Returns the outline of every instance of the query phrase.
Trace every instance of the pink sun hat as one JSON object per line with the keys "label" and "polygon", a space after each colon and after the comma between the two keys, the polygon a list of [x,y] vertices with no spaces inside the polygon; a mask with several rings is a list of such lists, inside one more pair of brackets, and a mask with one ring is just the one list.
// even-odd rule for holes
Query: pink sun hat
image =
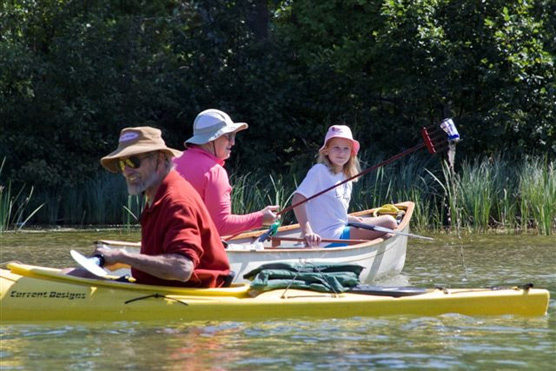
{"label": "pink sun hat", "polygon": [[344,125],[334,125],[329,128],[325,138],[324,145],[320,148],[319,152],[325,149],[326,145],[328,141],[334,138],[342,138],[350,140],[352,143],[352,156],[356,156],[360,148],[360,143],[356,140],[354,140],[351,130],[348,126]]}

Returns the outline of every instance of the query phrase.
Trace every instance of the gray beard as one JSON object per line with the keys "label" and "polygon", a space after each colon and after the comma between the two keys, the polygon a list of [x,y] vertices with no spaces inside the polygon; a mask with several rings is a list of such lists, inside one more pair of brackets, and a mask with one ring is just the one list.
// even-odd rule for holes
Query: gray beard
{"label": "gray beard", "polygon": [[153,172],[147,179],[137,184],[132,185],[128,181],[127,183],[128,193],[131,195],[137,195],[141,194],[158,183],[158,176],[156,172]]}

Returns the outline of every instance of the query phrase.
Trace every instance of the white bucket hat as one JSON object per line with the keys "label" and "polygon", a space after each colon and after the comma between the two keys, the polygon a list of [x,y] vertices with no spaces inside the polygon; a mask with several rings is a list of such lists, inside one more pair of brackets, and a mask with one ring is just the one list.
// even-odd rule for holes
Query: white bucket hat
{"label": "white bucket hat", "polygon": [[334,125],[329,128],[325,138],[324,145],[320,148],[319,152],[325,149],[328,141],[334,138],[342,138],[350,140],[352,143],[352,156],[356,156],[360,148],[360,143],[356,140],[354,140],[351,130],[348,126],[344,125]]}
{"label": "white bucket hat", "polygon": [[114,173],[118,171],[118,160],[121,158],[154,151],[161,151],[166,153],[172,157],[180,157],[183,152],[167,147],[161,135],[161,130],[150,127],[132,127],[122,129],[120,135],[117,149],[100,160],[103,167]]}
{"label": "white bucket hat", "polygon": [[222,111],[215,109],[207,109],[197,115],[194,122],[193,129],[193,136],[185,141],[184,144],[187,148],[187,144],[196,144],[200,145],[212,141],[225,134],[244,130],[248,128],[248,123],[234,123],[229,116],[229,115]]}

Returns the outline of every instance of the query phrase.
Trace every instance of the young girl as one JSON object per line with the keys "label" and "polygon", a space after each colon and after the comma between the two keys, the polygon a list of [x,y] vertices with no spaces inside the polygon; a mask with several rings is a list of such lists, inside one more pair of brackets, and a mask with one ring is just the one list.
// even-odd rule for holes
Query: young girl
{"label": "young girl", "polygon": [[[385,215],[373,218],[361,218],[347,215],[352,189],[352,184],[357,178],[334,188],[329,191],[294,208],[294,212],[300,225],[302,236],[309,247],[315,247],[320,245],[322,239],[372,239],[380,236],[385,233],[352,227],[347,226],[350,221],[367,223],[393,229],[398,225],[391,215]],[[314,195],[359,173],[360,169],[359,160],[357,156],[360,146],[359,142],[353,139],[350,127],[343,125],[332,125],[326,135],[324,144],[319,151],[318,163],[311,168],[293,196],[292,204],[295,205]],[[325,247],[345,246],[345,244],[329,244]]]}

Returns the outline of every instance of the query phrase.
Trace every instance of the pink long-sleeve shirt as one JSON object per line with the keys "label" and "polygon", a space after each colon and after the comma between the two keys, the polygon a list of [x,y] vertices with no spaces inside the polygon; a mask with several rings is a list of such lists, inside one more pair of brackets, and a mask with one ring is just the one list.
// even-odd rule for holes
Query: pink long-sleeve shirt
{"label": "pink long-sleeve shirt", "polygon": [[242,215],[232,214],[231,205],[231,196],[232,188],[230,184],[227,172],[223,166],[225,162],[221,159],[200,148],[194,147],[186,150],[179,158],[175,158],[176,169],[184,179],[190,182],[200,195],[204,202],[221,236],[231,235],[245,231],[262,227],[263,215],[261,211]]}

